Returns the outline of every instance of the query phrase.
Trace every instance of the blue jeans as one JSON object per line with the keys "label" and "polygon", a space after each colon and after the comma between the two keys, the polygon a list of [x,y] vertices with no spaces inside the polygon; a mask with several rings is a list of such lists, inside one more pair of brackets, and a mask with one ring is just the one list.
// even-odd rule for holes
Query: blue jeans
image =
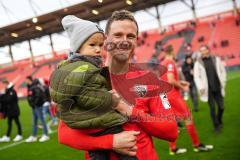
{"label": "blue jeans", "polygon": [[50,107],[50,102],[49,105],[47,105],[43,106],[43,114],[45,121],[48,113],[48,115],[49,115],[51,120],[53,124],[55,124],[57,120],[55,116],[52,115],[49,109]]}
{"label": "blue jeans", "polygon": [[37,107],[32,109],[33,113],[33,120],[32,118],[33,122],[33,136],[36,136],[37,135],[38,125],[38,119],[40,119],[41,123],[43,126],[43,132],[45,135],[49,135],[48,134],[47,126],[43,115],[43,107],[41,106],[42,107]]}

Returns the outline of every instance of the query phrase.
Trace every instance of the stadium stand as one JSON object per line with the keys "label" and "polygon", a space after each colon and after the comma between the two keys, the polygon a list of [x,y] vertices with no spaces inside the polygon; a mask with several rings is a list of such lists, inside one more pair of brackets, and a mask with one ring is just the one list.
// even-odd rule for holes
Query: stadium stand
{"label": "stadium stand", "polygon": [[[176,24],[166,27],[162,33],[157,29],[141,33],[140,36],[138,46],[136,50],[136,62],[147,62],[151,59],[154,54],[160,61],[164,54],[161,51],[163,47],[169,44],[173,45],[175,51],[179,58],[183,58],[184,54],[183,48],[186,43],[190,43],[195,52],[201,44],[208,44],[212,50],[213,53],[221,57],[225,62],[226,66],[233,66],[240,65],[240,47],[239,43],[240,39],[240,26],[236,24],[238,17],[233,16],[232,12],[226,12],[219,14],[201,18],[195,23],[191,21],[187,21]],[[9,67],[5,67],[0,69],[0,79],[7,79],[14,83],[20,97],[26,95],[26,88],[24,84],[24,80],[27,75],[32,75],[33,77],[44,78],[48,78],[58,62],[66,57],[66,52],[63,52],[56,57],[48,58],[36,57],[37,60],[33,66],[30,59],[20,61]],[[225,46],[221,45],[222,41],[225,41]],[[2,85],[0,83],[0,90],[2,89]]]}

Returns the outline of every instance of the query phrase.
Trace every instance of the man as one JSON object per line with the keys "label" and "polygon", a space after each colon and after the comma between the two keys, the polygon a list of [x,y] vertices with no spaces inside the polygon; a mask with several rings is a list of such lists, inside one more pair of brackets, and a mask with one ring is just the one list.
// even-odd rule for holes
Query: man
{"label": "man", "polygon": [[[210,108],[210,114],[214,127],[215,132],[218,133],[221,129],[223,124],[222,119],[224,108],[223,96],[225,95],[224,86],[225,88],[226,78],[226,71],[224,66],[219,57],[218,57],[211,55],[209,47],[206,45],[204,45],[200,47],[201,58],[200,56],[195,63],[194,68],[194,79],[197,87],[200,94],[200,100],[205,101],[205,103],[207,100]],[[217,103],[218,111],[217,115],[215,112],[215,102]]]}
{"label": "man", "polygon": [[[136,107],[132,108],[132,107],[125,105],[121,105],[126,107],[120,107],[116,109],[123,114],[125,114],[130,117],[139,117],[143,119],[147,117],[149,118],[149,122],[145,122],[127,123],[123,125],[125,131],[118,134],[110,135],[106,135],[98,137],[92,137],[82,133],[81,131],[71,129],[61,122],[59,126],[59,142],[66,145],[70,146],[74,148],[85,150],[108,149],[125,154],[136,156],[140,160],[144,160],[147,156],[149,160],[157,160],[158,158],[150,135],[152,135],[165,140],[173,141],[176,139],[177,131],[177,126],[175,121],[166,121],[157,119],[148,114]],[[138,32],[138,27],[136,21],[130,12],[126,11],[116,11],[108,21],[106,28],[106,35],[107,37],[106,42],[106,46],[108,53],[108,59],[109,69],[113,77],[113,88],[116,84],[114,80],[120,80],[116,77],[119,76],[126,75],[129,70],[129,61],[132,57],[136,43]],[[140,131],[139,135],[135,132],[132,131]],[[147,111],[147,106],[142,106],[146,109]],[[138,103],[146,103],[141,101]],[[114,160],[114,156],[110,158]],[[155,118],[155,121],[152,119]],[[127,90],[124,92],[128,92]],[[139,106],[142,104],[138,104]]]}
{"label": "man", "polygon": [[184,64],[182,66],[182,71],[187,82],[189,82],[190,86],[190,95],[193,103],[194,111],[197,112],[198,110],[198,98],[197,89],[194,81],[193,74],[193,64],[194,66],[193,59],[192,60],[191,56],[186,56],[185,59]]}
{"label": "man", "polygon": [[6,110],[3,106],[2,101],[4,95],[4,91],[2,90],[0,94],[0,119],[4,119],[5,118]]}
{"label": "man", "polygon": [[28,143],[32,142],[36,142],[37,140],[38,121],[39,118],[43,126],[43,134],[39,140],[39,142],[44,142],[48,140],[49,140],[48,132],[47,127],[43,114],[43,105],[45,101],[45,95],[43,86],[40,83],[38,79],[34,79],[30,76],[29,75],[26,79],[26,81],[28,89],[28,94],[27,98],[30,106],[31,106],[33,115],[32,117],[33,121],[32,135],[26,139],[27,144]]}
{"label": "man", "polygon": [[22,131],[21,124],[19,119],[20,113],[20,111],[18,103],[18,99],[17,94],[14,88],[14,85],[6,80],[5,79],[2,83],[4,84],[5,88],[5,92],[1,97],[1,101],[3,109],[8,121],[8,125],[7,134],[1,138],[0,137],[0,142],[9,142],[10,140],[10,136],[12,128],[12,121],[14,120],[18,130],[18,135],[12,140],[15,142],[19,141],[23,139],[22,135]]}
{"label": "man", "polygon": [[[192,119],[191,114],[186,103],[183,99],[180,93],[180,90],[187,91],[189,90],[189,83],[185,81],[181,81],[179,80],[177,68],[174,59],[175,59],[175,55],[173,51],[173,49],[171,45],[170,45],[166,47],[165,52],[165,58],[162,64],[167,67],[167,72],[162,78],[167,81],[175,87],[168,93],[167,92],[167,96],[176,116],[177,120],[184,120],[185,122],[185,126],[190,137],[191,138],[194,149],[192,149],[196,152],[204,151],[208,151],[212,149],[214,147],[211,145],[205,145],[200,143],[194,123]],[[181,154],[186,152],[187,150],[184,148],[177,148],[176,143],[177,142],[170,142],[170,155]]]}

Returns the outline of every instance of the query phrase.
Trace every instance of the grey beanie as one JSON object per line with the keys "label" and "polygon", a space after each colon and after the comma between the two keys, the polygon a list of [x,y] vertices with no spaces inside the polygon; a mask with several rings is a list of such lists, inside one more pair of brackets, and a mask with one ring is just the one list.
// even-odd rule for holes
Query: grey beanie
{"label": "grey beanie", "polygon": [[70,45],[71,51],[75,53],[89,37],[95,33],[101,32],[99,33],[104,33],[103,31],[97,24],[90,21],[84,20],[77,17],[73,15],[66,15],[62,20],[62,25],[64,29],[67,33],[69,37],[70,41]]}

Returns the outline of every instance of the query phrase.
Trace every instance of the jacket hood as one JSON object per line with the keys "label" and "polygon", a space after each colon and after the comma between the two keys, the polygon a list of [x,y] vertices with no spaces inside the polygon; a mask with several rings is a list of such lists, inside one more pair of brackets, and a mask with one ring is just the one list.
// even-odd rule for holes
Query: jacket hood
{"label": "jacket hood", "polygon": [[65,60],[61,61],[58,65],[58,68],[60,68],[70,63],[72,63],[78,61],[83,61],[88,62],[94,65],[99,68],[100,67],[102,67],[103,61],[102,62],[102,57],[100,56],[92,56],[84,55],[76,54],[72,54],[72,56],[71,54],[67,60]]}
{"label": "jacket hood", "polygon": [[40,81],[38,79],[34,79],[32,83],[32,85],[40,84]]}
{"label": "jacket hood", "polygon": [[7,87],[7,89],[13,88],[14,86],[14,85],[11,81]]}

